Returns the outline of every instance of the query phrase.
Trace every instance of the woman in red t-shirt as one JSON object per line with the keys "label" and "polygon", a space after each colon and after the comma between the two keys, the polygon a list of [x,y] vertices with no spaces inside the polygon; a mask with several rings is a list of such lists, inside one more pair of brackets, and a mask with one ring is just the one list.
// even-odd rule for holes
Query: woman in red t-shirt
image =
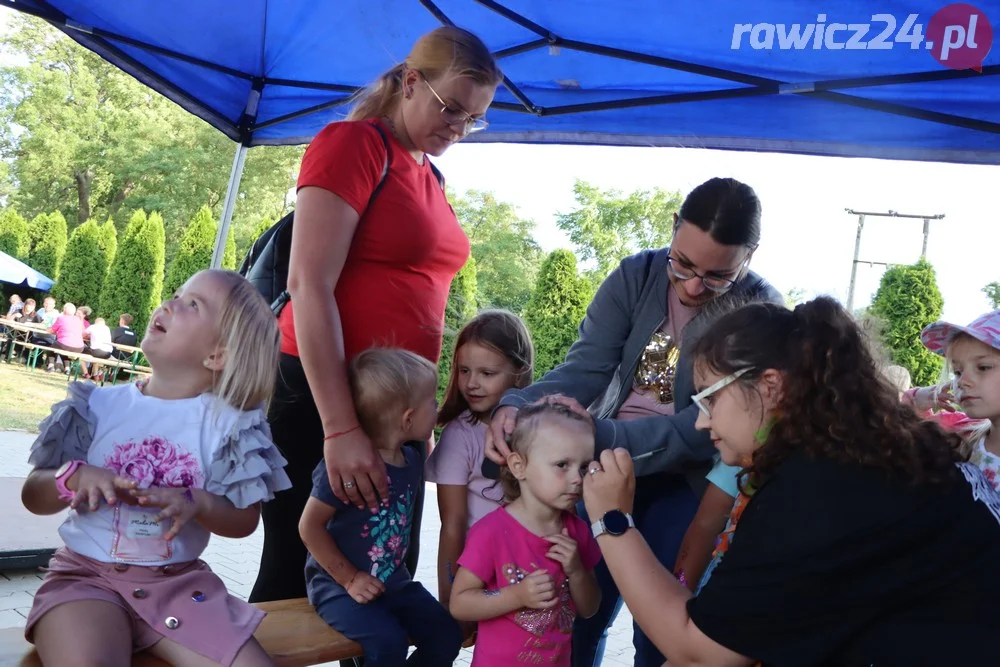
{"label": "woman in red t-shirt", "polygon": [[[274,439],[286,457],[293,488],[279,494],[262,509],[265,534],[260,573],[250,598],[252,602],[305,597],[303,569],[306,553],[296,527],[311,490],[311,471],[324,457],[333,492],[343,501],[375,509],[387,488],[385,465],[358,424],[345,369],[355,354],[374,345],[406,348],[436,363],[440,354],[445,306],[452,278],[469,258],[469,243],[426,156],[438,156],[466,135],[487,126],[483,118],[503,77],[487,47],[473,34],[451,26],[429,32],[416,43],[406,61],[389,70],[360,95],[347,121],[329,124],[309,145],[300,170],[288,279],[291,300],[278,317],[283,340],[278,384],[269,414]],[[418,500],[407,563],[414,573],[422,496]],[[390,148],[385,145],[375,125],[383,130]],[[379,187],[388,160],[388,172]]]}

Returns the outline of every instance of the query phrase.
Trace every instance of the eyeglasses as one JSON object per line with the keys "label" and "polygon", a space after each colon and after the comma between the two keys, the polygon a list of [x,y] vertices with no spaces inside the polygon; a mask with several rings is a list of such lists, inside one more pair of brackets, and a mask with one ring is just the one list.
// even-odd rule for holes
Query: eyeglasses
{"label": "eyeglasses", "polygon": [[723,378],[706,389],[692,397],[692,401],[706,417],[711,418],[711,412],[705,400],[734,382],[742,376],[752,370],[752,367],[746,367],[735,372]]}
{"label": "eyeglasses", "polygon": [[464,134],[472,134],[483,130],[487,128],[489,124],[485,118],[475,118],[463,110],[454,108],[444,101],[441,97],[434,89],[426,78],[423,79],[427,87],[442,106],[440,113],[447,124],[452,126],[461,125],[464,129]]}
{"label": "eyeglasses", "polygon": [[743,270],[748,264],[755,248],[751,248],[746,258],[733,270],[734,278],[727,278],[719,276],[704,276],[691,269],[677,265],[677,260],[668,254],[667,261],[668,272],[677,280],[685,281],[697,278],[701,280],[703,285],[712,292],[723,293],[731,289],[740,276]]}

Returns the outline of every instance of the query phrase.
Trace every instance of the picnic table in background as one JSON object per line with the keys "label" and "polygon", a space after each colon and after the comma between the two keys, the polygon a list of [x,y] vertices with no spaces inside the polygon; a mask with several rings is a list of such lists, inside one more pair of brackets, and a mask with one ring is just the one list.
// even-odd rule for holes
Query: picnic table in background
{"label": "picnic table in background", "polygon": [[127,345],[112,344],[115,349],[125,354],[124,359],[116,355],[103,359],[81,352],[73,352],[62,350],[51,345],[32,342],[31,335],[51,335],[51,330],[41,324],[23,324],[5,320],[1,323],[5,329],[8,341],[7,358],[8,363],[12,361],[15,347],[19,346],[29,351],[28,364],[29,369],[34,370],[38,359],[43,352],[58,355],[69,360],[71,369],[68,378],[73,379],[79,377],[82,363],[106,366],[110,371],[108,379],[113,383],[117,380],[118,374],[122,371],[134,376],[148,376],[151,372],[150,368],[139,363],[143,360],[141,348]]}

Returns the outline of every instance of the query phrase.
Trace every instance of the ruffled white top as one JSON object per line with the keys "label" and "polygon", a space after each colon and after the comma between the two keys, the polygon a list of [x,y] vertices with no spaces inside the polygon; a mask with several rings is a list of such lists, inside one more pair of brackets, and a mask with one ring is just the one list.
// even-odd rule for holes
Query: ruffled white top
{"label": "ruffled white top", "polygon": [[[39,425],[41,432],[32,446],[29,462],[37,468],[55,468],[69,460],[79,459],[137,481],[140,488],[158,487],[199,488],[227,498],[239,509],[273,498],[273,493],[292,487],[284,468],[287,463],[272,441],[264,410],[239,411],[207,393],[190,399],[165,400],[143,395],[135,383],[99,388],[89,383],[72,383],[66,399],[55,406],[51,415]],[[171,520],[155,521],[159,509],[119,503],[113,506],[103,503],[94,513],[83,507],[70,513],[58,531],[67,546],[75,552],[102,562],[123,562],[154,566],[198,559],[208,544],[210,533],[194,521],[188,522],[173,540],[163,539]]]}

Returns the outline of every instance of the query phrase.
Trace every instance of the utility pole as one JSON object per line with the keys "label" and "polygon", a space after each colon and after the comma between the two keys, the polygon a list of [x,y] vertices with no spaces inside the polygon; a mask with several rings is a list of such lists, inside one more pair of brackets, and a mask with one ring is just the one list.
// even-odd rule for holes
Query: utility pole
{"label": "utility pole", "polygon": [[863,212],[845,208],[846,213],[858,216],[858,224],[847,304],[847,311],[853,314],[853,305],[857,271],[857,265],[862,262],[871,265],[877,264],[889,266],[882,262],[859,260],[860,244],[865,220],[867,216],[904,218],[909,219],[921,219],[923,223],[923,241],[921,255],[921,259],[926,259],[929,235],[929,224],[931,220],[939,220],[944,218],[945,214],[924,215],[902,214],[892,210],[885,213],[879,212]]}

